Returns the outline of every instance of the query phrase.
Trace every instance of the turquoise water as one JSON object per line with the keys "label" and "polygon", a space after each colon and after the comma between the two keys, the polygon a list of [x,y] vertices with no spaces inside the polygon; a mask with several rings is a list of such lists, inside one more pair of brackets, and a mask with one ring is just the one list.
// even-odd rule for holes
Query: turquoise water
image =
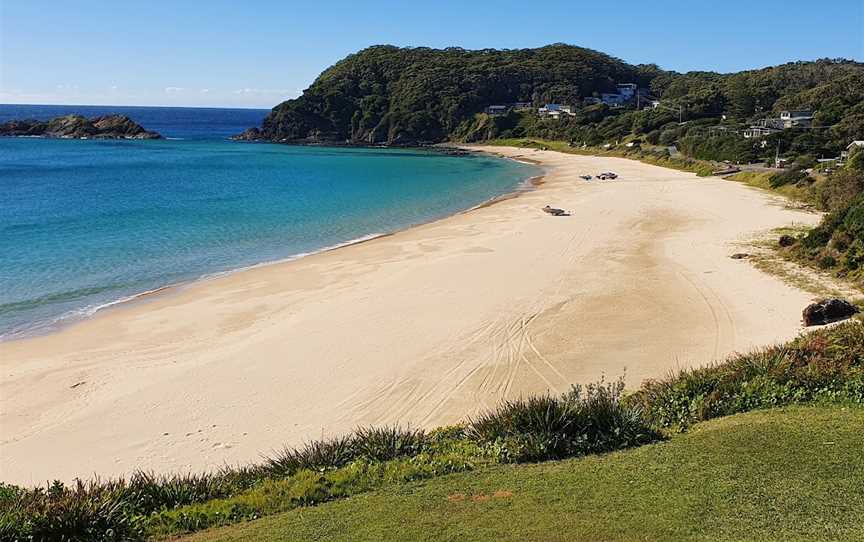
{"label": "turquoise water", "polygon": [[215,273],[306,254],[371,235],[385,233],[451,214],[510,191],[537,171],[531,166],[489,157],[452,157],[423,151],[295,147],[279,145],[238,143],[224,140],[225,125],[208,134],[206,127],[171,126],[169,121],[159,131],[183,139],[160,141],[90,141],[0,138],[0,338],[7,339],[44,331],[135,294]]}

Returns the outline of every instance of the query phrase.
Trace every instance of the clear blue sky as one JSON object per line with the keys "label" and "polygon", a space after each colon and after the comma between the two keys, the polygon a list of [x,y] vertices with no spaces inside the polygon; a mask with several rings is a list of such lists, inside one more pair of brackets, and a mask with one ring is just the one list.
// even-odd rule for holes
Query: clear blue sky
{"label": "clear blue sky", "polygon": [[823,57],[846,57],[864,62],[864,0],[765,0],[558,1],[461,0],[457,1],[312,1],[144,0],[66,1],[0,0],[0,103],[30,103],[268,107],[302,92],[320,71],[351,52],[373,44],[412,46],[483,48],[517,48],[564,42],[603,51],[633,63],[656,63],[665,69],[731,71]]}

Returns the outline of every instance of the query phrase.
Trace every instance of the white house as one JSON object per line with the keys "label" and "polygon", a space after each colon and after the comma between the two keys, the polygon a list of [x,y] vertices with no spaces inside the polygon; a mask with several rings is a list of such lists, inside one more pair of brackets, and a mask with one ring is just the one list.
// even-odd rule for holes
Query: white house
{"label": "white house", "polygon": [[617,84],[616,87],[618,91],[618,94],[622,96],[625,101],[632,99],[635,95],[637,91],[637,85],[633,83],[625,83],[621,84]]}
{"label": "white house", "polygon": [[610,106],[615,107],[623,105],[627,101],[622,94],[612,93],[602,93],[601,98],[602,102]]}
{"label": "white house", "polygon": [[841,152],[841,157],[840,155],[841,160],[848,158],[851,153],[856,149],[860,148],[864,148],[864,140],[853,140],[846,148],[846,150]]}
{"label": "white house", "polygon": [[562,115],[575,116],[575,112],[574,107],[570,105],[554,104],[547,104],[543,107],[538,109],[539,116],[544,117],[551,117],[557,119],[562,118]]}
{"label": "white house", "polygon": [[811,110],[793,110],[789,111],[780,111],[780,122],[784,128],[804,127],[808,127],[812,124],[813,114]]}
{"label": "white house", "polygon": [[763,126],[751,126],[751,127],[742,131],[743,138],[755,138],[764,137],[781,131],[775,128]]}
{"label": "white house", "polygon": [[505,105],[491,105],[486,108],[485,112],[491,116],[502,116],[506,115],[509,111],[509,107]]}

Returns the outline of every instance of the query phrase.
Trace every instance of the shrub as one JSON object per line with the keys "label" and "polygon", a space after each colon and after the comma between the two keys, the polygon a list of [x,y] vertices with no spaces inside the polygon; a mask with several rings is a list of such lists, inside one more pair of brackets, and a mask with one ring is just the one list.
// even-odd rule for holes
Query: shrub
{"label": "shrub", "polygon": [[370,461],[385,461],[399,457],[415,455],[423,450],[427,441],[425,433],[421,430],[403,429],[398,426],[375,428],[357,428],[353,434],[328,440],[311,442],[300,448],[286,448],[266,460],[261,468],[270,476],[289,476],[303,469],[314,471],[330,470],[341,467],[357,459],[364,459]]}
{"label": "shrub", "polygon": [[800,170],[790,170],[772,175],[769,180],[769,184],[772,189],[775,189],[786,185],[795,184],[807,178],[807,174]]}
{"label": "shrub", "polygon": [[508,401],[470,421],[467,428],[469,437],[492,447],[503,462],[538,461],[601,452],[638,445],[655,440],[659,435],[644,422],[641,406],[623,404],[620,399],[623,388],[623,379],[614,384],[591,385],[584,389],[576,386],[568,393],[558,397],[546,395]]}
{"label": "shrub", "polygon": [[98,481],[84,483],[79,481],[70,488],[57,481],[48,487],[31,490],[16,489],[8,500],[4,499],[3,508],[0,512],[0,540],[16,541],[20,540],[117,541],[141,538],[143,532],[140,518],[131,513],[132,506],[121,484],[113,483],[103,484]]}
{"label": "shrub", "polygon": [[684,429],[696,422],[753,409],[814,400],[841,401],[864,403],[861,391],[864,386],[864,326],[855,320],[827,329],[822,329],[800,337],[788,344],[733,357],[726,361],[712,366],[682,371],[664,380],[646,382],[640,390],[628,399],[642,405],[649,420],[657,426]]}
{"label": "shrub", "polygon": [[328,440],[310,442],[301,448],[285,448],[273,456],[266,459],[263,468],[269,476],[289,476],[303,469],[313,470],[317,471],[341,467],[351,461],[355,455],[352,446],[352,439],[349,435]]}
{"label": "shrub", "polygon": [[854,199],[864,191],[864,174],[858,171],[845,169],[831,174],[828,178],[818,184],[816,192],[818,203],[821,208],[830,211],[846,208],[852,203]]}

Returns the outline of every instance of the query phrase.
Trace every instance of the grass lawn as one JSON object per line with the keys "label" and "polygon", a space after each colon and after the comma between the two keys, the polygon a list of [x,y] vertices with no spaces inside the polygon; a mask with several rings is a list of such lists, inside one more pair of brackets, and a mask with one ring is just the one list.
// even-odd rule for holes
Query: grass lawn
{"label": "grass lawn", "polygon": [[832,407],[793,407],[751,412],[697,424],[689,432],[662,443],[605,455],[537,464],[497,466],[394,487],[310,508],[303,508],[238,525],[202,532],[183,540],[187,542],[250,540],[511,540],[515,541],[722,540],[864,540],[864,409]]}

